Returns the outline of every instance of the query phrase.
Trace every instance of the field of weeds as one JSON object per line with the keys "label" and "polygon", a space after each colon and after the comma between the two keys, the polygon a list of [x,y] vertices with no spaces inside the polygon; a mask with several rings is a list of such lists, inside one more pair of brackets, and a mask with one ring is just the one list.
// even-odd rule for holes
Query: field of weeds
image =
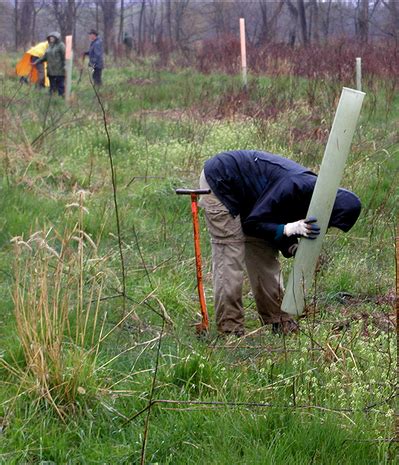
{"label": "field of weeds", "polygon": [[[191,68],[159,70],[150,59],[140,64],[120,63],[104,71],[105,84],[96,94],[85,70],[79,83],[76,69],[71,105],[18,82],[11,72],[16,58],[2,55],[1,94],[0,297],[0,462],[10,464],[262,464],[398,464],[395,440],[395,399],[397,395],[395,297],[395,240],[398,210],[399,124],[399,97],[390,80],[365,78],[363,90],[367,93],[342,184],[360,196],[364,208],[355,227],[347,234],[330,230],[326,237],[316,279],[317,285],[308,317],[300,320],[300,334],[292,337],[273,336],[269,327],[260,328],[248,283],[245,290],[247,336],[240,339],[219,339],[213,325],[208,338],[196,339],[192,325],[199,319],[189,199],[175,196],[175,187],[195,187],[204,161],[217,152],[234,149],[259,149],[281,154],[318,171],[342,86],[353,87],[351,79],[286,75],[250,76],[248,92],[243,92],[239,77],[218,72],[203,74]],[[202,216],[201,235],[207,303],[213,319],[210,247]],[[285,278],[292,262],[282,258]]]}

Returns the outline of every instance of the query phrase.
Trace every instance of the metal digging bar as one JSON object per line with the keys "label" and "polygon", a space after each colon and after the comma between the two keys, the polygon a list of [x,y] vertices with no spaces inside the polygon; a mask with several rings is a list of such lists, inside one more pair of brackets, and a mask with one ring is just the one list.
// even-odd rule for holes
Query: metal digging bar
{"label": "metal digging bar", "polygon": [[202,318],[202,321],[196,325],[196,332],[199,334],[209,331],[209,319],[207,310],[204,290],[203,286],[202,267],[200,244],[199,222],[198,217],[198,195],[205,195],[210,193],[210,189],[176,189],[175,191],[177,195],[190,195],[191,199],[191,207],[193,224],[194,240],[194,245],[196,264],[197,287]]}

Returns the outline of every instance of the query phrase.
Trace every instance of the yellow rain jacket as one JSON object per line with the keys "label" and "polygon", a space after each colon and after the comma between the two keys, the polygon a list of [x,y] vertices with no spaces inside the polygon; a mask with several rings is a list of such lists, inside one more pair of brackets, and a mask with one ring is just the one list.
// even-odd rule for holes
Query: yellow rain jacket
{"label": "yellow rain jacket", "polygon": [[[25,52],[21,60],[17,63],[16,68],[16,74],[21,77],[28,77],[31,83],[36,83],[38,80],[38,74],[36,69],[31,63],[31,57],[41,58],[45,53],[48,47],[48,41],[44,41],[35,45]],[[45,86],[48,87],[49,85],[49,81],[47,75],[47,65],[48,64],[44,63],[45,71]]]}

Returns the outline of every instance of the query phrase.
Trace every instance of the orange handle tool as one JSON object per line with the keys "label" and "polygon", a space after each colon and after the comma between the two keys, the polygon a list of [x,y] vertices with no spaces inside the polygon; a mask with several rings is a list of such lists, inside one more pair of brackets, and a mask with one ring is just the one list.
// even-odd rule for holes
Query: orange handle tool
{"label": "orange handle tool", "polygon": [[191,207],[193,224],[194,240],[194,245],[196,264],[197,287],[202,317],[202,321],[196,325],[196,331],[199,333],[207,332],[209,329],[209,319],[207,310],[204,290],[203,286],[202,265],[200,246],[200,238],[198,214],[198,195],[203,195],[211,193],[209,189],[176,189],[176,194],[181,195],[190,195],[191,199]]}

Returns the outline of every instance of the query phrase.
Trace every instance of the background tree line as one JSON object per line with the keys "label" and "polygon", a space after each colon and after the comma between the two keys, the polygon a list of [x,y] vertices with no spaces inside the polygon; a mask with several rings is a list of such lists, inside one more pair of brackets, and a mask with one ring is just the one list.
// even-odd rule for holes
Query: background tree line
{"label": "background tree line", "polygon": [[212,0],[96,0],[92,1],[76,0],[6,0],[0,3],[0,45],[10,50],[26,48],[31,44],[45,39],[47,33],[53,30],[59,30],[63,36],[73,34],[76,46],[83,47],[87,42],[87,29],[95,27],[103,37],[106,53],[117,53],[125,35],[131,37],[134,50],[141,55],[149,51],[171,52],[178,49],[184,52],[196,47],[204,40],[238,35],[238,18],[246,18],[247,39],[254,47],[271,43],[285,43],[292,46],[325,43],[335,38],[345,38],[365,44],[378,41],[391,41],[396,46],[399,36],[399,2],[395,0],[335,0],[280,0],[276,1],[262,0],[232,0],[228,1]]}

